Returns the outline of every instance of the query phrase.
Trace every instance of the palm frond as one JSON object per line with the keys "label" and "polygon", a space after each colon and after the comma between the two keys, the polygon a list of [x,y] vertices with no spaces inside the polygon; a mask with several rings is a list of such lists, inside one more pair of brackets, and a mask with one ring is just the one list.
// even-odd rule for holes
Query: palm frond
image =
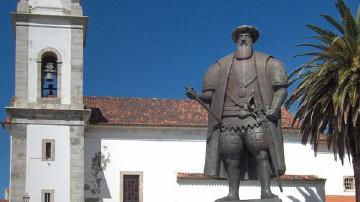
{"label": "palm frond", "polygon": [[316,62],[321,60],[321,57],[317,56],[307,61],[302,65],[295,69],[288,77],[288,78],[292,78],[296,75],[298,75],[302,70],[303,72],[306,68],[310,68],[318,66],[316,65],[312,65]]}
{"label": "palm frond", "polygon": [[306,52],[308,53],[298,54],[293,57],[306,56],[321,56],[322,53],[316,52]]}
{"label": "palm frond", "polygon": [[354,18],[351,13],[351,11],[345,4],[344,13],[344,22],[345,32],[345,36],[347,35],[353,38],[356,38],[357,35],[356,22]]}
{"label": "palm frond", "polygon": [[355,22],[356,20],[356,25],[358,32],[357,39],[357,43],[360,44],[360,6],[359,4],[356,17]]}
{"label": "palm frond", "polygon": [[322,14],[321,16],[323,17],[332,25],[342,34],[344,34],[345,31],[344,30],[343,26],[332,17],[326,14]]}
{"label": "palm frond", "polygon": [[354,111],[352,119],[353,119],[352,122],[353,120],[353,125],[356,126],[358,122],[358,118],[360,111],[360,105],[358,100],[357,106]]}
{"label": "palm frond", "polygon": [[335,5],[337,8],[339,12],[341,18],[344,19],[345,19],[345,10],[346,6],[343,0],[338,0],[336,4]]}
{"label": "palm frond", "polygon": [[307,43],[302,43],[295,45],[298,46],[309,47],[316,48],[322,50],[326,50],[328,47],[322,44]]}
{"label": "palm frond", "polygon": [[352,84],[349,89],[348,94],[349,100],[351,104],[351,105],[354,109],[356,105],[357,104],[359,96],[359,92],[358,92],[359,90],[357,85],[354,85]]}
{"label": "palm frond", "polygon": [[360,85],[360,6],[356,18],[353,17],[350,10],[345,4],[343,0],[337,0],[336,6],[340,14],[339,20],[323,13],[322,17],[336,29],[335,32],[320,27],[315,25],[307,25],[316,35],[309,38],[317,42],[303,43],[296,45],[305,47],[314,48],[314,51],[302,53],[294,57],[302,56],[309,57],[307,61],[295,69],[289,76],[293,82],[298,81],[294,91],[290,95],[284,104],[289,109],[294,103],[298,103],[293,123],[301,123],[299,132],[302,137],[302,143],[310,142],[314,147],[314,152],[316,152],[319,144],[319,136],[325,132],[328,136],[327,146],[333,149],[335,159],[339,158],[343,162],[346,152],[350,155],[359,154],[360,146],[360,142],[356,133],[359,129],[360,123]]}
{"label": "palm frond", "polygon": [[360,23],[360,4],[358,7],[356,18],[356,23],[359,27]]}
{"label": "palm frond", "polygon": [[316,37],[320,37],[326,42],[327,42],[331,43],[334,37],[336,37],[336,34],[330,31],[324,29],[315,25],[311,25],[312,24],[308,25],[305,25],[313,31],[317,33],[319,35]]}

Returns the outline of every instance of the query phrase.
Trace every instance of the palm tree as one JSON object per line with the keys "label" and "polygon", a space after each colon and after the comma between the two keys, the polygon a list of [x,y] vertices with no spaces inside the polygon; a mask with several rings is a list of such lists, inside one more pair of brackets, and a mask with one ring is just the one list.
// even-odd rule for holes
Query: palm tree
{"label": "palm tree", "polygon": [[300,133],[302,137],[302,143],[310,142],[314,146],[315,154],[319,144],[320,137],[324,135],[327,137],[328,149],[332,148],[334,153],[335,158],[339,157],[343,164],[345,153],[352,157],[353,168],[355,180],[356,198],[357,202],[360,202],[360,102],[360,6],[355,19],[350,10],[346,5],[343,0],[337,0],[336,7],[340,14],[340,19],[339,21],[328,15],[321,15],[334,27],[334,31],[329,30],[313,25],[307,25],[315,34],[312,38],[314,42],[299,44],[301,46],[310,47],[312,51],[299,55],[309,57],[306,62],[291,73],[289,77],[293,82],[298,81],[296,87],[289,97],[285,104],[287,108],[298,103],[297,110],[295,114],[294,124],[299,123]]}

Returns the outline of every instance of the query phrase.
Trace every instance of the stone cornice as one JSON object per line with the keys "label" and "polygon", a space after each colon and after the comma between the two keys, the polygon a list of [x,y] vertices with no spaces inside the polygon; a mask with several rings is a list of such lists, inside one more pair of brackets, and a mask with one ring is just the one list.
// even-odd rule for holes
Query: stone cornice
{"label": "stone cornice", "polygon": [[18,13],[14,12],[12,13],[11,13],[13,25],[18,22],[32,23],[51,24],[55,24],[60,23],[58,24],[75,25],[80,25],[84,27],[85,28],[87,27],[88,17],[86,16],[65,15],[50,15],[40,14],[22,13]]}
{"label": "stone cornice", "polygon": [[19,13],[13,12],[11,14],[14,33],[16,33],[16,26],[38,26],[42,25],[45,26],[64,27],[74,29],[84,29],[84,46],[86,43],[87,27],[88,21],[88,17],[86,16],[64,15],[51,15],[39,14],[23,13]]}
{"label": "stone cornice", "polygon": [[87,123],[89,119],[91,112],[91,110],[87,109],[80,110],[76,110],[52,109],[37,109],[25,108],[5,107],[6,111],[9,117],[10,122],[12,122],[18,120],[43,120],[64,121],[71,121],[82,122]]}

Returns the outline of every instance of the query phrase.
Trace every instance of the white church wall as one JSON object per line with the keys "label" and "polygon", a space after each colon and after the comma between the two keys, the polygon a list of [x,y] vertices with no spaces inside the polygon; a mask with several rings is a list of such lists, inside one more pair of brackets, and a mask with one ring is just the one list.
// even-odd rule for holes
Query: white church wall
{"label": "white church wall", "polygon": [[296,135],[286,135],[284,140],[285,142],[284,148],[285,150],[285,157],[287,169],[286,174],[303,175],[315,175],[322,178],[326,179],[325,187],[326,189],[326,194],[331,195],[354,195],[354,192],[345,191],[343,185],[343,176],[354,176],[352,165],[349,161],[348,156],[344,159],[344,165],[342,165],[340,160],[335,161],[332,151],[328,151],[325,147],[321,146],[316,157],[310,144],[304,145],[300,143],[301,138]]}
{"label": "white church wall", "polygon": [[[120,171],[139,171],[143,172],[143,190],[144,202],[149,202],[153,201],[162,202],[176,201],[176,172],[202,172],[205,152],[205,144],[203,135],[186,135],[179,132],[173,130],[161,129],[150,131],[139,129],[134,131],[130,130],[102,129],[91,128],[86,131],[85,140],[85,182],[89,189],[85,189],[85,198],[91,198],[102,197],[104,202],[119,201],[120,197]],[[109,161],[103,170],[94,178],[94,169],[91,169],[92,160],[94,159],[94,154],[101,150],[102,151],[103,161],[109,157]],[[95,195],[91,191],[99,189],[91,182],[102,176],[101,190],[99,194]]]}
{"label": "white church wall", "polygon": [[[206,192],[207,197],[219,197],[226,193],[223,186],[219,189],[206,185],[202,186],[196,185],[190,186],[179,185],[176,181],[176,172],[193,173],[202,173],[205,159],[205,146],[206,128],[165,128],[143,127],[103,127],[89,126],[85,135],[85,198],[102,198],[104,202],[119,201],[120,197],[120,171],[130,171],[143,172],[143,188],[144,202],[161,201],[167,202],[172,201],[187,201],[189,196]],[[353,192],[344,192],[342,182],[342,176],[353,175],[349,164],[341,166],[340,162],[334,162],[332,153],[324,152],[320,153],[315,158],[311,146],[304,146],[299,143],[297,135],[292,131],[285,131],[285,155],[287,166],[287,175],[313,175],[326,179],[326,195],[354,195]],[[282,198],[290,201],[288,194],[301,201],[306,201],[307,192],[311,194],[321,192],[322,185],[311,185],[298,188],[311,190],[300,191],[294,184],[286,188]],[[101,165],[104,169],[97,167],[95,170],[93,165]],[[251,189],[246,188],[245,193],[250,193]],[[276,185],[273,189],[277,194]],[[186,192],[188,196],[181,194]],[[101,163],[96,162],[100,159]]]}
{"label": "white church wall", "polygon": [[[28,62],[30,70],[37,70],[38,66],[37,62],[38,56],[41,51],[46,48],[53,48],[57,50],[61,55],[62,60],[61,69],[61,92],[58,92],[58,94],[61,98],[61,104],[70,104],[71,75],[71,65],[70,61],[71,57],[71,31],[70,26],[66,25],[53,25],[37,24],[33,23],[29,27],[29,62]],[[39,95],[37,95],[39,86],[38,85],[38,71],[28,71],[28,102],[36,102]]]}
{"label": "white church wall", "polygon": [[[27,164],[26,189],[31,197],[31,201],[41,201],[41,189],[54,190],[54,197],[55,201],[70,201],[70,197],[69,193],[70,189],[70,126],[40,125],[27,125],[27,145],[31,145],[31,147],[27,147]],[[42,161],[42,139],[55,139],[55,157],[54,161]]]}

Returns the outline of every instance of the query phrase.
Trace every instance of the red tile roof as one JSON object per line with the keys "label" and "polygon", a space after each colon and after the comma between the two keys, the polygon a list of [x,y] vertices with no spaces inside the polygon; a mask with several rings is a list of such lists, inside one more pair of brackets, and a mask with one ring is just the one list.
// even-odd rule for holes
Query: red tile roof
{"label": "red tile roof", "polygon": [[[312,175],[285,175],[279,178],[283,179],[281,180],[288,181],[324,181],[325,179]],[[177,173],[177,179],[180,180],[200,180],[213,179],[211,178],[206,176],[202,173]]]}
{"label": "red tile roof", "polygon": [[128,98],[106,97],[84,97],[84,107],[92,109],[90,120],[90,124],[105,125],[136,125],[159,126],[187,126],[200,127],[205,126],[207,119],[207,114],[203,108],[195,102],[190,100],[176,100],[160,99]]}
{"label": "red tile roof", "polygon": [[[91,109],[91,116],[89,122],[92,125],[139,126],[152,126],[203,127],[207,127],[207,118],[208,114],[204,108],[194,100],[156,99],[158,98],[131,98],[109,97],[103,97],[89,96],[84,98],[84,104],[86,109]],[[281,108],[282,117],[282,127],[285,128],[291,129],[291,126],[293,118],[292,114],[283,107]],[[12,123],[8,116],[2,123]],[[12,107],[15,99],[13,96],[10,107],[11,105]]]}
{"label": "red tile roof", "polygon": [[0,198],[0,202],[10,202],[7,200],[1,200]]}
{"label": "red tile roof", "polygon": [[335,195],[326,195],[325,198],[326,200],[324,201],[329,202],[356,202],[355,196],[351,196]]}
{"label": "red tile roof", "polygon": [[[137,126],[135,125],[144,126],[175,126],[198,127],[206,127],[207,123],[207,113],[200,104],[193,100],[180,100],[148,98],[130,98],[108,97],[84,97],[84,103],[85,107],[92,110],[90,120],[90,124],[97,125],[116,125]],[[284,108],[282,108],[282,124],[283,128],[291,128],[291,125],[293,118],[292,114]]]}

